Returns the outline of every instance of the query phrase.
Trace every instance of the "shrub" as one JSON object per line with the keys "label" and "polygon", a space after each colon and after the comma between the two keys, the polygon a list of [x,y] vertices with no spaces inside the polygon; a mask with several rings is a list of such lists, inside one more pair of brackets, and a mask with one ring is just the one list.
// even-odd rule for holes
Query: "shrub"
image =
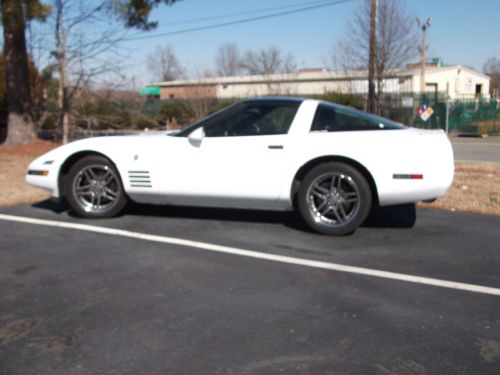
{"label": "shrub", "polygon": [[159,110],[157,117],[158,122],[167,124],[174,123],[178,126],[183,126],[187,124],[192,119],[193,115],[192,111],[185,103],[178,101],[163,105]]}
{"label": "shrub", "polygon": [[143,130],[147,128],[150,129],[157,129],[158,125],[157,121],[149,116],[142,114],[138,114],[140,115],[134,116],[133,120],[134,126],[136,129]]}
{"label": "shrub", "polygon": [[209,109],[209,114],[216,112],[222,109],[240,101],[242,99],[233,98],[231,99],[222,99],[218,100],[211,105]]}

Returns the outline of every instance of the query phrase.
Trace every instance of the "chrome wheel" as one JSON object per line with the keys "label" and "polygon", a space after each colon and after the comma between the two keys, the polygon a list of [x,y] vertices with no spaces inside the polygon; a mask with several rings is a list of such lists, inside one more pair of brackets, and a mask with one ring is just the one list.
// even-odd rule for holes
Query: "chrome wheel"
{"label": "chrome wheel", "polygon": [[307,195],[309,211],[314,220],[318,223],[331,227],[339,227],[345,225],[354,218],[360,206],[359,189],[355,181],[349,176],[339,173],[328,173],[320,176],[315,179],[310,186]]}
{"label": "chrome wheel", "polygon": [[76,202],[84,212],[98,214],[105,213],[113,209],[120,198],[121,192],[121,187],[118,177],[113,169],[106,165],[96,164],[86,166],[80,170],[73,179],[72,192]]}
{"label": "chrome wheel", "polygon": [[344,235],[353,233],[364,221],[370,212],[372,201],[372,193],[368,181],[360,171],[351,165],[340,162],[327,162],[319,165],[310,170],[304,177],[300,183],[297,198],[297,207],[304,221],[314,230],[320,233],[332,235]]}

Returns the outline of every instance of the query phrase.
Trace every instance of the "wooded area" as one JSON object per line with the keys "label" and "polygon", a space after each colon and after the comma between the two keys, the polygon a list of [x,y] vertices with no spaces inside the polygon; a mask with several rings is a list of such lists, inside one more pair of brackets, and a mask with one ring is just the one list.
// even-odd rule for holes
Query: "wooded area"
{"label": "wooded area", "polygon": [[[69,60],[74,58],[90,60],[104,49],[108,49],[119,42],[120,38],[117,30],[110,30],[91,41],[81,38],[75,38],[78,44],[74,46],[69,38],[71,29],[81,24],[95,21],[96,14],[105,14],[122,20],[125,28],[135,28],[143,30],[150,30],[156,27],[156,23],[150,22],[148,18],[152,9],[162,3],[173,5],[177,0],[149,0],[116,2],[111,0],[101,1],[98,5],[79,0],[54,0],[44,3],[39,0],[1,0],[1,17],[4,35],[3,56],[5,94],[3,102],[6,109],[6,130],[5,145],[10,146],[32,142],[36,137],[35,109],[32,91],[26,35],[27,26],[32,22],[45,22],[51,16],[54,21],[54,29],[55,49],[52,53],[55,61],[47,69],[58,72],[57,110],[59,115],[58,123],[63,132],[63,138],[66,142],[69,129],[69,115],[72,99],[83,81],[96,74],[95,66],[90,67],[90,73],[83,70],[76,74],[76,78],[70,81]],[[70,50],[70,46],[75,48]]]}

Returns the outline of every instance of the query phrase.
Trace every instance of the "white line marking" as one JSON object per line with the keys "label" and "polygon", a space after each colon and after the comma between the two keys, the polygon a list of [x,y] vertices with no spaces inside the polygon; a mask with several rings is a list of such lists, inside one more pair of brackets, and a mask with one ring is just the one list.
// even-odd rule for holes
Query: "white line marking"
{"label": "white line marking", "polygon": [[372,269],[306,259],[266,253],[213,244],[176,238],[154,235],[117,229],[81,224],[39,219],[24,217],[0,214],[0,220],[18,222],[39,225],[85,231],[131,238],[154,242],[171,244],[176,245],[223,253],[283,263],[336,271],[414,283],[471,292],[500,296],[500,289],[496,288],[425,277],[404,274]]}

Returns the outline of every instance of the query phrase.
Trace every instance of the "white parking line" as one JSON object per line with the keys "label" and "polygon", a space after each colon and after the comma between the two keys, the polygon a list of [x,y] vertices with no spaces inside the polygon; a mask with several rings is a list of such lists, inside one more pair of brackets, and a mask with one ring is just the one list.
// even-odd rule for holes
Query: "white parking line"
{"label": "white parking line", "polygon": [[142,240],[176,245],[229,254],[283,263],[330,270],[407,282],[478,293],[500,296],[500,289],[496,288],[464,283],[385,271],[326,262],[266,253],[213,244],[176,238],[148,234],[117,229],[89,225],[16,216],[0,214],[0,220],[25,223],[46,226],[84,231],[138,239]]}

